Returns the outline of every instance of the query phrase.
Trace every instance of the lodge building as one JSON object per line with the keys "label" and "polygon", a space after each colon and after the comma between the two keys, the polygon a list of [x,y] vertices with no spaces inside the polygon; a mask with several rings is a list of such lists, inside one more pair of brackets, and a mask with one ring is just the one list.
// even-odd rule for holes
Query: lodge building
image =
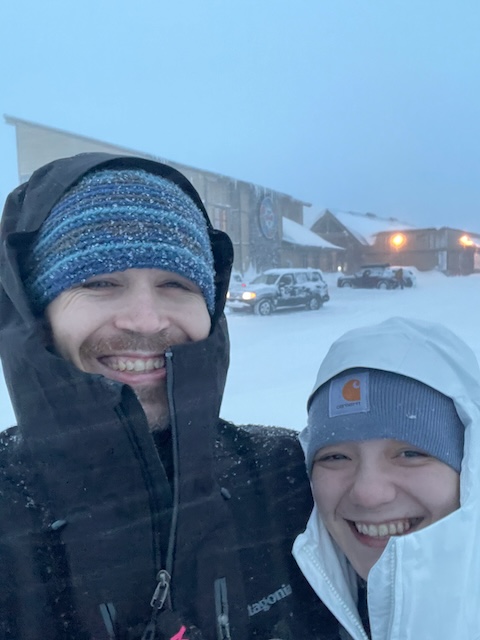
{"label": "lodge building", "polygon": [[416,267],[421,270],[439,269],[449,275],[465,275],[480,270],[480,234],[453,228],[418,228],[394,218],[383,218],[371,213],[344,212],[331,209],[317,211],[308,203],[287,194],[245,181],[58,129],[5,115],[6,123],[15,127],[19,183],[26,181],[37,168],[55,159],[89,151],[137,156],[162,162],[177,169],[190,180],[200,195],[214,227],[227,232],[232,240],[235,252],[234,269],[248,278],[272,267],[313,267],[328,271],[341,270],[350,273],[367,263],[386,263]]}
{"label": "lodge building", "polygon": [[[91,151],[137,156],[162,162],[177,169],[190,180],[198,192],[207,210],[213,226],[227,232],[232,239],[235,254],[234,268],[243,274],[254,275],[272,267],[308,266],[324,268],[336,263],[336,258],[329,257],[328,253],[343,252],[341,248],[335,247],[303,227],[303,209],[310,204],[292,196],[258,185],[105,142],[9,116],[5,116],[6,123],[15,127],[19,182],[25,182],[37,168],[58,158]],[[284,243],[283,220],[287,220],[288,232]]]}

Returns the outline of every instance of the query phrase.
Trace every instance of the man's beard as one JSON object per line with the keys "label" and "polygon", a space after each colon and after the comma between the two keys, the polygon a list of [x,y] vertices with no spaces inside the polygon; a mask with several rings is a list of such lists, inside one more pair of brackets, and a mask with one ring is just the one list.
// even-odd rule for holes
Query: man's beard
{"label": "man's beard", "polygon": [[[125,332],[106,338],[88,339],[81,345],[80,355],[84,354],[84,357],[101,357],[126,352],[150,353],[163,355],[172,344],[167,331],[162,331],[154,335],[146,335],[133,332]],[[166,384],[166,380],[162,379],[155,385],[131,386],[144,410],[148,423],[150,431],[160,431],[169,427],[169,411]]]}
{"label": "man's beard", "polygon": [[150,431],[162,431],[169,428],[170,416],[166,386],[166,381],[162,380],[155,386],[132,387],[145,413],[148,423]]}

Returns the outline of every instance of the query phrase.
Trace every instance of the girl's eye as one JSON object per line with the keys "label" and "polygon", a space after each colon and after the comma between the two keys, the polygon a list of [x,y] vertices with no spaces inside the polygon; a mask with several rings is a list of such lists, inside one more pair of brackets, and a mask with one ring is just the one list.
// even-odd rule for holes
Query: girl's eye
{"label": "girl's eye", "polygon": [[421,457],[421,458],[430,457],[425,453],[421,451],[415,450],[407,450],[400,453],[400,456],[407,458],[414,458]]}

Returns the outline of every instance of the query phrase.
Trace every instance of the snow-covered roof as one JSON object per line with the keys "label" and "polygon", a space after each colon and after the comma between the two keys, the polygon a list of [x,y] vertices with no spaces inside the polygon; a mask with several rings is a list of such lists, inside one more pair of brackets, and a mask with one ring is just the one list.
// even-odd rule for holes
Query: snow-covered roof
{"label": "snow-covered roof", "polygon": [[350,211],[343,211],[328,208],[315,214],[308,212],[308,216],[304,210],[304,217],[308,223],[310,229],[318,219],[328,211],[363,245],[372,245],[375,241],[375,237],[378,233],[414,229],[418,227],[394,218],[383,218],[371,213],[362,213]]}
{"label": "snow-covered roof", "polygon": [[325,249],[345,250],[325,240],[309,229],[288,218],[284,217],[282,219],[283,233],[283,241],[297,245],[313,247],[319,247]]}

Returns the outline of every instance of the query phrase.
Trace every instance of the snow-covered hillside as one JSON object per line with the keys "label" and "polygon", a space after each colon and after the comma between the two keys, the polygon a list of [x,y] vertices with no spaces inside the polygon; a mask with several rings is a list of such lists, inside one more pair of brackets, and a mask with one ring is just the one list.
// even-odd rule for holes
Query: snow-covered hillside
{"label": "snow-covered hillside", "polygon": [[[238,423],[255,423],[286,426],[301,429],[304,425],[306,417],[305,407],[306,399],[313,384],[318,366],[333,340],[351,328],[378,322],[390,316],[401,315],[442,322],[470,344],[480,360],[480,275],[454,278],[448,278],[438,272],[419,273],[417,288],[389,291],[337,289],[335,275],[327,276],[331,298],[320,311],[287,310],[268,317],[228,313],[232,347],[231,364],[221,416]],[[0,379],[0,428],[5,428],[15,421],[3,380]]]}

